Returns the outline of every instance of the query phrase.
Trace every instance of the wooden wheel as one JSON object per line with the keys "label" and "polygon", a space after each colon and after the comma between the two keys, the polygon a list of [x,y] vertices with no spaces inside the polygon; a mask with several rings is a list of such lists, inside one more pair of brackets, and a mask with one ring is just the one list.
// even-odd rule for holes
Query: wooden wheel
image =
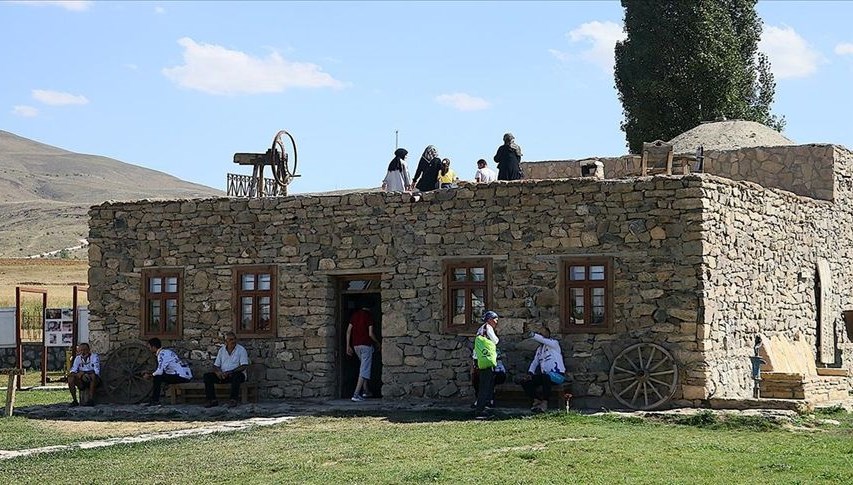
{"label": "wooden wheel", "polygon": [[638,343],[625,348],[614,360],[609,373],[609,380],[610,390],[614,397],[622,404],[632,409],[641,410],[649,410],[658,408],[670,400],[676,390],[678,381],[678,367],[672,355],[662,346],[652,343]]}
{"label": "wooden wheel", "polygon": [[272,168],[274,178],[279,186],[283,188],[292,181],[292,178],[299,176],[296,174],[297,164],[297,154],[295,140],[291,134],[284,130],[280,130],[275,136],[270,151],[270,164]]}
{"label": "wooden wheel", "polygon": [[153,372],[156,368],[156,359],[153,353],[144,345],[140,343],[128,343],[109,353],[102,371],[102,383],[105,393],[110,401],[121,404],[130,404],[137,403],[148,397],[152,390],[152,381],[144,379],[143,374],[147,372]]}

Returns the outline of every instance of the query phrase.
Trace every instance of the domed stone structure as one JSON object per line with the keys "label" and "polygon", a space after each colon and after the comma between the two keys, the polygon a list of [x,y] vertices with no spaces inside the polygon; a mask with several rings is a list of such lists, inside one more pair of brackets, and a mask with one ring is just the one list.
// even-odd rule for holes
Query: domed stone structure
{"label": "domed stone structure", "polygon": [[703,123],[675,137],[669,141],[673,146],[674,153],[693,153],[699,146],[703,146],[705,150],[729,150],[752,147],[787,146],[796,144],[772,128],[756,122],[741,120],[727,120],[725,121],[709,122]]}

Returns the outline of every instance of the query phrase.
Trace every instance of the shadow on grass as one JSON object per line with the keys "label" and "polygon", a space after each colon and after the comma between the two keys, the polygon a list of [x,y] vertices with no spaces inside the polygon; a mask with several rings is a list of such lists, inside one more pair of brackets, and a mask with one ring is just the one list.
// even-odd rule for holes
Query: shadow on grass
{"label": "shadow on grass", "polygon": [[[285,416],[302,416],[344,418],[366,417],[381,418],[393,423],[429,423],[475,421],[475,411],[461,408],[409,409],[392,408],[388,409],[339,407],[331,405],[305,403],[268,408],[243,405],[231,408],[226,407],[204,408],[198,405],[166,405],[158,407],[146,407],[139,405],[125,405],[103,404],[92,407],[70,407],[66,404],[56,404],[38,405],[16,408],[15,414],[30,419],[39,419],[73,421],[116,421],[139,422],[162,421],[188,421],[211,422],[234,421],[256,418],[273,418]],[[483,421],[499,421],[532,417],[529,411],[518,408],[498,408]]]}
{"label": "shadow on grass", "polygon": [[[456,410],[331,410],[326,412],[312,413],[311,416],[318,416],[342,418],[365,417],[383,418],[392,423],[423,423],[456,422],[477,420],[474,411]],[[499,421],[529,417],[531,413],[525,413],[520,410],[497,410],[482,421]]]}

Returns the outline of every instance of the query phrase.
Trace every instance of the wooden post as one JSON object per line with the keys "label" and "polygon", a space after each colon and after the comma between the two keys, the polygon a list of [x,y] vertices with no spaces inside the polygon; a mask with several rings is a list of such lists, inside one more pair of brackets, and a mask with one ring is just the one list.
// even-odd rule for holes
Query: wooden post
{"label": "wooden post", "polygon": [[6,418],[12,416],[14,407],[16,388],[19,381],[19,376],[24,374],[24,370],[20,368],[4,368],[0,370],[0,375],[8,375],[8,383],[6,397],[5,414]]}

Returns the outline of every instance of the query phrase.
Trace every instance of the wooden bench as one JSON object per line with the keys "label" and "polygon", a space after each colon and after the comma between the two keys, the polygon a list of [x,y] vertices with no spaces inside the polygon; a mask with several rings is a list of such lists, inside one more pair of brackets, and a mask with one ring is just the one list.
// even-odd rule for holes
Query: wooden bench
{"label": "wooden bench", "polygon": [[[206,399],[204,382],[198,381],[192,381],[187,383],[175,384],[168,385],[166,392],[171,404],[203,403]],[[241,383],[241,403],[257,402],[257,383],[250,382]],[[217,400],[226,401],[230,399],[230,384],[214,384]]]}
{"label": "wooden bench", "polygon": [[[495,386],[495,400],[497,405],[508,405],[511,407],[529,407],[532,401],[527,395],[521,385],[507,382],[507,383]],[[560,410],[566,408],[567,398],[571,400],[571,394],[568,394],[571,388],[570,381],[563,384],[552,384],[547,407],[551,410]]]}
{"label": "wooden bench", "polygon": [[[206,400],[204,382],[200,380],[196,380],[185,383],[175,384],[169,384],[166,389],[166,394],[171,404],[202,403]],[[258,402],[258,376],[262,376],[264,372],[264,368],[262,364],[251,364],[247,370],[247,380],[240,385],[241,399],[241,403]],[[226,401],[230,399],[230,391],[231,387],[230,383],[214,385],[217,400],[222,401]],[[198,378],[203,378],[204,373],[202,373]]]}
{"label": "wooden bench", "polygon": [[8,417],[12,416],[14,407],[15,395],[19,377],[20,376],[25,374],[25,370],[20,368],[2,368],[0,371],[0,375],[8,375],[7,391],[6,395],[5,416]]}

